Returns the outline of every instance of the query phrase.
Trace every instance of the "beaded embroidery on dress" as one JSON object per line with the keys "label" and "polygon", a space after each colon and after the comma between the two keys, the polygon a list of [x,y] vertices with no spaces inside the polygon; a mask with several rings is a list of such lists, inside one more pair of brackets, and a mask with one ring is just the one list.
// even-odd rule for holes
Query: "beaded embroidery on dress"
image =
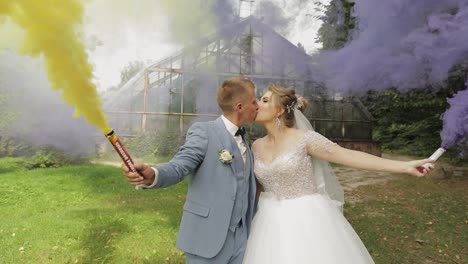
{"label": "beaded embroidery on dress", "polygon": [[254,152],[255,164],[255,173],[257,178],[264,188],[265,192],[271,193],[279,198],[294,198],[308,194],[312,194],[316,192],[316,188],[314,180],[311,176],[313,173],[313,167],[312,158],[307,153],[306,147],[307,142],[311,142],[313,149],[323,148],[328,151],[331,145],[336,144],[317,133],[309,130],[299,141],[297,145],[291,145],[285,152],[281,154],[269,163],[263,162],[260,155]]}
{"label": "beaded embroidery on dress", "polygon": [[269,162],[262,161],[262,154],[254,151],[255,163],[254,169],[257,178],[264,188],[264,192],[260,195],[257,212],[253,220],[243,264],[277,264],[292,263],[297,264],[316,263],[325,264],[358,263],[374,263],[367,250],[356,233],[337,207],[330,198],[317,192],[313,175],[313,160],[307,153],[307,146],[316,149],[322,148],[328,152],[334,143],[321,135],[313,131],[307,131],[297,143],[292,145],[283,153]]}

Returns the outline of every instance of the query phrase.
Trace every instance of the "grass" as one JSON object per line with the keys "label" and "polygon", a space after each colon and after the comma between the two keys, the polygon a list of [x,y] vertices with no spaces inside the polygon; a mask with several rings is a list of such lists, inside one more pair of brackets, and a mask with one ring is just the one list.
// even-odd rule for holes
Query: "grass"
{"label": "grass", "polygon": [[78,166],[35,170],[28,171],[15,169],[18,159],[0,159],[0,210],[1,214],[0,225],[0,263],[184,263],[183,253],[175,248],[175,242],[187,186],[185,182],[169,189],[154,191],[135,191],[126,181],[118,168],[99,165]]}
{"label": "grass", "polygon": [[365,199],[361,202],[347,205],[345,209],[345,215],[361,238],[373,257],[375,262],[380,264],[401,263],[467,263],[468,252],[466,247],[468,242],[468,202],[468,182],[466,178],[456,178],[441,180],[422,178],[403,177],[397,180],[390,181],[383,185],[362,186],[354,190],[352,195],[358,195]]}
{"label": "grass", "polygon": [[[156,191],[135,191],[126,181],[118,168],[101,165],[72,166],[59,168],[29,170],[17,169],[22,159],[2,158],[0,162],[0,263],[184,263],[183,253],[174,247],[187,187],[187,181],[173,187]],[[362,202],[346,205],[345,214],[378,264],[403,263],[467,263],[466,245],[468,241],[467,180],[458,178],[443,180],[404,177],[382,185],[362,186],[347,194],[360,196]]]}

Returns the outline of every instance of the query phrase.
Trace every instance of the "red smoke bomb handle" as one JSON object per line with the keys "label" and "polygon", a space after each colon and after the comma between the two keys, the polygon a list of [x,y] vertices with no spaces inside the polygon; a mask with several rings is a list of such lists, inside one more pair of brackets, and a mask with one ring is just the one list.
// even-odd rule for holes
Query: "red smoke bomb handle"
{"label": "red smoke bomb handle", "polygon": [[417,168],[420,173],[424,173],[424,170],[426,170],[430,167],[428,165],[431,163],[427,163],[421,166],[418,166]]}
{"label": "red smoke bomb handle", "polygon": [[[118,154],[128,169],[133,172],[141,176],[141,174],[135,169],[133,160],[132,159],[123,145],[113,130],[110,131],[110,132],[106,134],[106,136],[111,143]],[[134,187],[137,190],[141,190],[143,186],[139,185],[138,185]]]}
{"label": "red smoke bomb handle", "polygon": [[[439,148],[428,158],[432,160],[435,162],[446,150],[443,148]],[[431,163],[426,163],[421,166],[418,166],[417,168],[419,172],[424,173],[424,170],[428,170],[431,165]]]}

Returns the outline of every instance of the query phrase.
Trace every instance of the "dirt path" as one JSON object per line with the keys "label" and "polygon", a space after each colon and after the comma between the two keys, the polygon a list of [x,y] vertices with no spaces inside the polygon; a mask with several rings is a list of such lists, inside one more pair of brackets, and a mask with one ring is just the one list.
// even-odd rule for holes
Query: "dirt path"
{"label": "dirt path", "polygon": [[344,167],[340,167],[338,168],[334,168],[334,171],[343,187],[344,191],[351,191],[356,188],[360,186],[367,185],[371,185],[384,183],[390,180],[397,179],[399,176],[396,174],[363,170]]}
{"label": "dirt path", "polygon": [[[346,197],[346,202],[355,202],[361,200],[358,193],[352,191],[359,186],[381,184],[406,176],[401,174],[371,171],[351,168],[347,167],[335,167],[334,171],[343,187]],[[441,179],[454,176],[457,177],[468,177],[468,167],[455,167],[449,164],[441,162],[437,162],[435,169],[426,177]],[[383,157],[386,158],[398,160],[411,160],[415,158],[405,156],[384,154]]]}
{"label": "dirt path", "polygon": [[[368,185],[381,184],[391,180],[398,179],[401,175],[393,173],[381,172],[350,168],[348,167],[335,167],[334,171],[343,187],[344,191],[348,193],[352,193],[351,191],[359,186]],[[401,160],[411,160],[410,157],[391,155],[385,155],[384,153],[383,157],[392,159]]]}

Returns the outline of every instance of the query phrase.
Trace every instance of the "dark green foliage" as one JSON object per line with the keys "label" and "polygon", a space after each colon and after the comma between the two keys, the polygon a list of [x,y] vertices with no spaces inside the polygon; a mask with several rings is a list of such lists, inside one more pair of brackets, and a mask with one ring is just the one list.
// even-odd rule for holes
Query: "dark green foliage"
{"label": "dark green foliage", "polygon": [[[464,77],[463,72],[458,69],[464,65],[458,65],[451,73],[443,88],[439,88],[437,92],[433,92],[433,87],[424,89],[412,90],[405,93],[399,91],[394,88],[388,89],[382,92],[369,91],[366,96],[360,98],[375,119],[374,133],[373,134],[374,139],[381,142],[384,150],[396,151],[404,154],[428,156],[441,145],[440,133],[443,123],[441,118],[443,113],[449,108],[447,98],[453,97],[456,92],[463,89]],[[457,156],[457,153],[452,153],[453,158]]]}
{"label": "dark green foliage", "polygon": [[240,47],[241,51],[243,54],[243,58],[244,62],[243,62],[247,67],[246,69],[242,69],[242,65],[241,64],[241,69],[242,73],[246,73],[251,74],[252,72],[252,66],[255,65],[254,59],[252,55],[253,53],[253,44],[254,36],[250,34],[242,38]]}
{"label": "dark green foliage", "polygon": [[439,118],[447,106],[446,100],[427,90],[410,91],[406,93],[402,93],[393,88],[380,92],[369,91],[366,96],[361,98],[363,103],[371,113],[375,119],[373,135],[374,140],[381,141],[384,150],[403,150],[404,154],[419,155],[428,155],[440,146],[440,137],[439,133],[442,128],[442,122]]}
{"label": "dark green foliage", "polygon": [[334,0],[324,7],[322,4],[318,4],[318,9],[324,9],[324,15],[318,18],[324,22],[318,31],[317,41],[322,43],[324,49],[338,49],[344,46],[351,38],[352,31],[355,27],[355,18],[351,15],[351,11],[354,4],[345,0]]}

